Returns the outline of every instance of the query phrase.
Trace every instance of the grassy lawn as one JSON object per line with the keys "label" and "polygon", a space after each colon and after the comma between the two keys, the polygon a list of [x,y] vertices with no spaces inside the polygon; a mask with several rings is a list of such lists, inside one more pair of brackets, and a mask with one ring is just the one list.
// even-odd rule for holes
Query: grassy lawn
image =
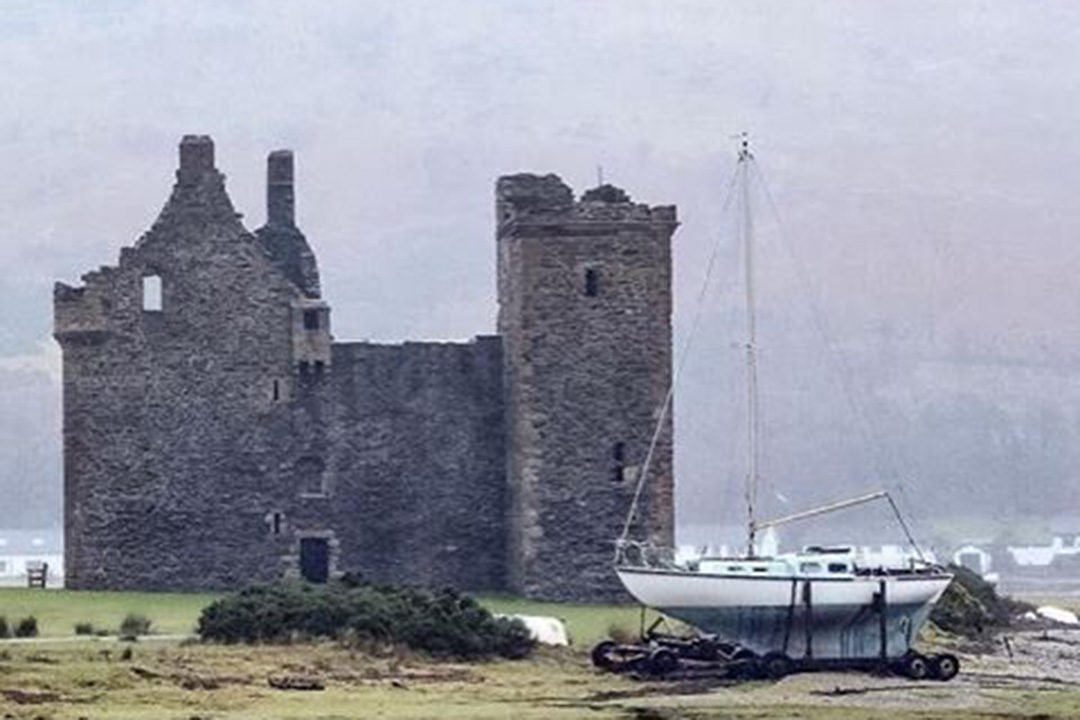
{"label": "grassy lawn", "polygon": [[32,615],[38,620],[39,635],[48,637],[73,636],[75,623],[89,622],[95,627],[115,631],[128,613],[139,613],[151,618],[153,632],[161,634],[187,634],[192,632],[201,609],[217,596],[211,594],[76,591],[60,590],[37,590],[10,588],[0,588],[0,616],[5,616],[12,627],[20,618]]}
{"label": "grassy lawn", "polygon": [[[139,613],[151,619],[156,634],[192,634],[202,608],[219,596],[207,593],[163,593],[50,590],[46,591],[17,588],[0,588],[0,613],[12,626],[21,618],[31,615],[37,618],[40,637],[73,636],[75,624],[87,622],[97,628],[115,631],[127,613]],[[505,596],[480,596],[481,602],[493,612],[511,614],[547,615],[564,619],[575,647],[590,647],[614,630],[629,635],[637,634],[641,616],[639,608],[630,606],[546,603]],[[651,622],[655,617],[655,613],[646,613],[646,621]]]}

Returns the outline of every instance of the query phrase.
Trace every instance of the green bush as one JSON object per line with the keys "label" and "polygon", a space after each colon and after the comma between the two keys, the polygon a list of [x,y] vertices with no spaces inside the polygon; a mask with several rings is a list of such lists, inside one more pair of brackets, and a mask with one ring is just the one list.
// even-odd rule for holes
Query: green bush
{"label": "green bush", "polygon": [[37,620],[33,615],[20,620],[15,627],[14,632],[14,637],[23,638],[36,637],[38,634]]}
{"label": "green bush", "polygon": [[152,621],[144,615],[136,613],[128,613],[120,624],[119,633],[122,638],[129,639],[133,639],[139,636],[150,634]]}
{"label": "green bush", "polygon": [[0,615],[0,639],[11,638],[11,631],[8,624],[6,617]]}
{"label": "green bush", "polygon": [[400,645],[439,656],[473,659],[496,656],[515,658],[527,655],[536,645],[521,621],[495,618],[472,598],[450,589],[435,591],[400,585],[344,585],[277,584],[252,587],[217,601],[205,608],[199,620],[198,633],[202,639],[224,642],[284,642],[296,638],[332,638],[359,644],[381,643]]}
{"label": "green bush", "polygon": [[74,625],[74,633],[77,635],[93,635],[95,631],[93,625],[88,622],[81,622]]}

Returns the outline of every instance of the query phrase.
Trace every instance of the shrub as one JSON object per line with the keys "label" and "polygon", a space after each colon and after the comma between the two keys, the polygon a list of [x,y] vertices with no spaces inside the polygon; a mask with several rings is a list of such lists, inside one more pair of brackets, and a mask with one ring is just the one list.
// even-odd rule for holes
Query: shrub
{"label": "shrub", "polygon": [[0,615],[0,639],[8,638],[11,637],[11,633],[6,617]]}
{"label": "shrub", "polygon": [[81,622],[74,625],[74,631],[76,635],[93,635],[95,631],[92,623],[86,622]]}
{"label": "shrub", "polygon": [[120,624],[119,633],[121,638],[131,640],[137,638],[138,636],[150,634],[152,621],[144,615],[136,613],[128,613]]}
{"label": "shrub", "polygon": [[38,634],[38,630],[36,617],[32,616],[28,616],[20,620],[15,627],[14,632],[15,637],[23,638],[36,637]]}
{"label": "shrub", "polygon": [[948,570],[954,574],[954,579],[933,608],[930,618],[937,625],[947,631],[972,637],[981,635],[985,629],[1008,626],[1016,616],[1034,608],[1030,605],[996,593],[996,589],[971,570],[960,566],[950,565]]}
{"label": "shrub", "polygon": [[526,656],[536,645],[521,621],[494,617],[472,598],[450,589],[435,591],[400,585],[343,584],[319,586],[304,584],[277,584],[252,587],[217,601],[205,608],[199,620],[198,633],[202,639],[226,642],[285,642],[295,637],[340,639],[357,644],[386,644],[401,645],[434,655],[470,659],[497,656],[516,658]]}

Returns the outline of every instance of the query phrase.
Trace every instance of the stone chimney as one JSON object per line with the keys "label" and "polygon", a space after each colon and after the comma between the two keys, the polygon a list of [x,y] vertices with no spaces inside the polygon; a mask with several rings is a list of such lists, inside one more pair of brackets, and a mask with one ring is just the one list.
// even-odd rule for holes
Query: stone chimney
{"label": "stone chimney", "polygon": [[268,157],[267,186],[267,224],[291,226],[295,225],[294,164],[293,153],[289,150],[277,150],[270,153]]}
{"label": "stone chimney", "polygon": [[214,145],[212,140],[209,136],[185,135],[181,141],[179,149],[179,169],[177,173],[177,180],[183,184],[196,183],[204,174],[215,172],[214,159]]}

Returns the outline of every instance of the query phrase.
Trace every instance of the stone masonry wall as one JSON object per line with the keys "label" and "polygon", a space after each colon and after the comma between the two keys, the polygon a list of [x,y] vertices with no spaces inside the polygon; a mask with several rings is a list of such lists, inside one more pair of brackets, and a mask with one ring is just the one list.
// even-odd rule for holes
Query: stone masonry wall
{"label": "stone masonry wall", "polygon": [[381,581],[404,581],[488,590],[505,588],[506,487],[501,343],[498,337],[481,337],[470,343],[406,343],[402,345],[335,343],[326,406],[329,415],[332,491],[324,513],[310,515],[310,523],[329,517],[338,529],[343,570],[358,571],[365,578]]}

